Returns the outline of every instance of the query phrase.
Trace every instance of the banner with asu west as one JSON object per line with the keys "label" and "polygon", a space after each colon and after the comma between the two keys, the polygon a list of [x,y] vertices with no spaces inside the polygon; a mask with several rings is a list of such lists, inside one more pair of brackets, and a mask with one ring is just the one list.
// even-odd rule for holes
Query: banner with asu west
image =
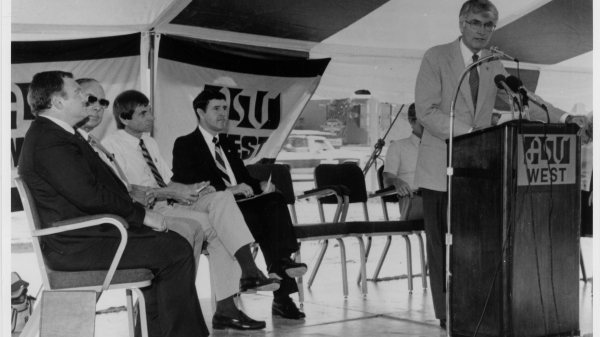
{"label": "banner with asu west", "polygon": [[[75,78],[92,78],[97,80],[103,85],[107,99],[112,102],[119,93],[128,89],[135,89],[140,90],[140,49],[141,33],[123,36],[77,40],[22,42],[11,42],[11,148],[12,160],[11,171],[12,181],[17,175],[17,167],[20,153],[26,132],[35,118],[27,102],[28,87],[34,74],[44,71],[59,70],[73,73]],[[116,125],[112,116],[112,104],[105,110],[103,122],[92,133],[101,139],[104,135],[116,131]],[[18,193],[13,186],[11,198],[13,212],[21,209]]]}
{"label": "banner with asu west", "polygon": [[167,163],[172,164],[172,149],[176,138],[191,133],[197,125],[197,120],[192,107],[192,101],[204,88],[220,91],[226,96],[229,107],[229,124],[227,133],[237,146],[240,157],[248,164],[263,158],[275,158],[301,112],[316,89],[330,59],[314,60],[273,60],[252,58],[228,54],[201,47],[191,42],[162,35],[159,46],[159,54],[157,68],[155,98],[155,123],[154,136]]}

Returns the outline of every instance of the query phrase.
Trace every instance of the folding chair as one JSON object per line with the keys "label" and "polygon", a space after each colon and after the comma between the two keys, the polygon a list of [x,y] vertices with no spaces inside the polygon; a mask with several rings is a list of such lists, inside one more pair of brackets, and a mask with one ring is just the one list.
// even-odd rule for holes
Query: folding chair
{"label": "folding chair", "polygon": [[[422,195],[420,190],[415,191],[412,199],[408,197],[400,197],[392,186],[384,188],[383,177],[384,166],[382,165],[377,171],[378,184],[380,189],[369,197],[381,197],[381,203],[385,220],[389,222],[389,215],[387,207],[387,203],[397,203],[399,208],[401,221],[410,220],[416,220],[423,219],[423,206]],[[427,272],[427,267],[423,239],[421,234],[424,232],[424,226],[422,222],[420,223],[415,223],[413,227],[413,233],[417,238],[419,243],[422,280],[423,289],[427,289],[427,282],[426,278]],[[373,275],[373,280],[377,280],[379,273],[388,251],[391,243],[391,238],[389,236],[381,256],[376,269]],[[414,275],[412,277],[418,277]]]}
{"label": "folding chair", "polygon": [[[291,175],[288,168],[283,165],[277,164],[257,164],[247,166],[248,170],[254,178],[262,180],[268,180],[271,176],[271,181],[282,194],[288,206],[294,227],[296,236],[300,244],[305,241],[324,240],[324,246],[319,257],[317,265],[313,269],[309,285],[311,284],[323,258],[329,239],[335,239],[339,242],[342,268],[343,288],[344,297],[348,296],[345,246],[342,238],[346,236],[346,229],[344,225],[338,223],[343,207],[343,192],[341,188],[334,186],[326,186],[308,191],[297,197],[295,195]],[[332,223],[325,223],[323,209],[319,209],[322,223],[306,224],[299,224],[297,218],[295,206],[296,199],[303,199],[311,197],[321,198],[327,196],[332,196],[336,201],[337,206]],[[303,278],[299,277],[297,281],[299,288],[299,299],[302,304],[304,301]],[[295,255],[296,262],[301,262],[301,252],[299,248]]]}
{"label": "folding chair", "polygon": [[[150,286],[153,278],[151,271],[147,269],[116,270],[126,245],[128,236],[126,230],[128,223],[120,217],[107,214],[83,217],[57,222],[53,228],[43,228],[37,212],[34,200],[26,183],[20,178],[15,178],[15,183],[19,192],[22,203],[31,231],[33,248],[37,258],[38,266],[41,272],[43,287],[47,290],[92,290],[97,292],[97,300],[104,290],[126,289],[128,315],[129,323],[129,335],[133,337],[135,331],[134,324],[135,316],[132,295],[132,290],[136,292],[139,302],[141,325],[142,337],[148,336],[144,296],[139,288]],[[42,253],[40,243],[40,237],[87,227],[96,226],[103,224],[111,224],[118,228],[122,236],[120,244],[109,269],[105,270],[70,272],[55,271],[49,268]],[[28,323],[20,335],[23,337],[36,336],[39,331],[41,305],[37,305]],[[36,303],[41,303],[38,298]]]}
{"label": "folding chair", "polygon": [[[368,198],[366,189],[365,180],[361,170],[357,165],[340,164],[336,165],[324,164],[318,166],[315,170],[315,181],[317,186],[328,184],[336,185],[343,184],[348,188],[349,193],[345,198],[345,208],[340,221],[346,225],[348,230],[348,236],[355,237],[361,241],[363,235],[369,239],[375,236],[387,236],[389,241],[391,235],[402,235],[405,240],[407,247],[407,265],[408,283],[409,291],[412,291],[412,274],[411,251],[410,241],[407,236],[413,233],[413,229],[422,227],[422,220],[386,221],[371,221],[369,218],[367,203]],[[346,221],[349,205],[353,203],[361,203],[363,209],[364,221]],[[363,253],[363,247],[361,247],[361,271],[357,281],[362,282],[363,288],[366,288],[366,270],[367,252]],[[325,203],[330,202],[326,198],[319,200]],[[369,197],[380,197],[379,193]]]}

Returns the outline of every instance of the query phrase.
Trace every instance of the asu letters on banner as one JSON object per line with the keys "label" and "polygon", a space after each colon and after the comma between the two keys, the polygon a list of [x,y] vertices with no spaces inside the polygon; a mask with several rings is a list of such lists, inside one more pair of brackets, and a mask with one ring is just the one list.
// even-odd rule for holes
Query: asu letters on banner
{"label": "asu letters on banner", "polygon": [[197,120],[192,107],[192,100],[204,89],[210,89],[222,92],[226,96],[229,107],[229,125],[227,135],[236,145],[239,155],[248,164],[263,158],[275,158],[302,110],[316,89],[323,73],[330,59],[314,60],[295,59],[277,60],[252,58],[228,54],[201,47],[191,42],[162,35],[159,47],[159,57],[157,67],[157,87],[155,103],[156,119],[154,136],[158,141],[162,155],[169,164],[172,159],[173,143],[177,137],[190,133],[197,125]]}

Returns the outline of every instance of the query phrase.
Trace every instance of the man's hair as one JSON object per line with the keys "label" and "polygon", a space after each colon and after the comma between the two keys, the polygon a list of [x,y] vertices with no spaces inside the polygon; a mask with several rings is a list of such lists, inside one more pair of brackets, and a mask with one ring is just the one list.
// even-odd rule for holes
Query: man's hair
{"label": "man's hair", "polygon": [[134,90],[127,90],[118,95],[113,103],[113,113],[118,129],[124,129],[125,126],[120,119],[121,118],[128,120],[130,120],[135,110],[139,106],[144,106],[144,107],[149,105],[149,99],[142,93],[138,91]]}
{"label": "man's hair", "polygon": [[76,82],[81,85],[83,85],[87,83],[94,82],[98,82],[97,80],[90,78],[79,78],[81,79],[77,79]]}
{"label": "man's hair", "polygon": [[485,13],[489,12],[493,14],[495,18],[493,19],[498,20],[498,15],[499,17],[498,11],[494,4],[488,0],[467,0],[462,6],[459,14],[459,18],[460,22],[464,21],[468,13],[472,13],[476,14],[481,13]]}
{"label": "man's hair", "polygon": [[64,90],[64,82],[63,78],[73,78],[72,73],[60,71],[47,71],[35,74],[29,86],[29,92],[27,96],[27,100],[35,117],[40,113],[50,109],[52,105],[51,100],[57,94],[66,99],[67,94]]}
{"label": "man's hair", "polygon": [[202,109],[206,113],[206,108],[211,100],[226,100],[226,96],[222,93],[218,91],[207,90],[203,90],[193,101],[193,109],[199,121],[200,117],[196,109]]}
{"label": "man's hair", "polygon": [[417,119],[416,115],[416,111],[415,104],[413,103],[409,106],[407,116],[408,114],[408,120],[411,121],[416,121]]}

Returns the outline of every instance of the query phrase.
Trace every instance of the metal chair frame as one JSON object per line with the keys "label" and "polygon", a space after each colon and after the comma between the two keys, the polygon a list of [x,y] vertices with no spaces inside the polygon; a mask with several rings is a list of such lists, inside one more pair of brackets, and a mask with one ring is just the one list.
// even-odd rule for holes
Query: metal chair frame
{"label": "metal chair frame", "polygon": [[[111,283],[115,273],[120,272],[116,270],[126,245],[128,236],[126,230],[128,223],[120,217],[108,214],[91,216],[56,222],[52,228],[39,229],[40,225],[37,211],[29,189],[25,182],[20,178],[15,178],[15,184],[18,190],[31,232],[33,249],[35,253],[42,278],[43,287],[47,290],[75,291],[86,290],[92,290],[97,292],[97,301],[104,290],[126,289],[129,329],[129,335],[133,337],[135,328],[134,324],[135,318],[132,290],[138,295],[142,336],[148,337],[145,302],[143,294],[139,289],[151,285],[152,279],[144,280],[128,283]],[[101,286],[86,286],[62,289],[52,289],[48,275],[52,270],[46,267],[46,262],[41,250],[40,237],[88,227],[95,226],[102,224],[112,224],[120,231],[121,241],[105,278]],[[37,336],[39,332],[39,327],[41,312],[41,306],[37,300],[34,311],[20,336],[24,337]]]}

